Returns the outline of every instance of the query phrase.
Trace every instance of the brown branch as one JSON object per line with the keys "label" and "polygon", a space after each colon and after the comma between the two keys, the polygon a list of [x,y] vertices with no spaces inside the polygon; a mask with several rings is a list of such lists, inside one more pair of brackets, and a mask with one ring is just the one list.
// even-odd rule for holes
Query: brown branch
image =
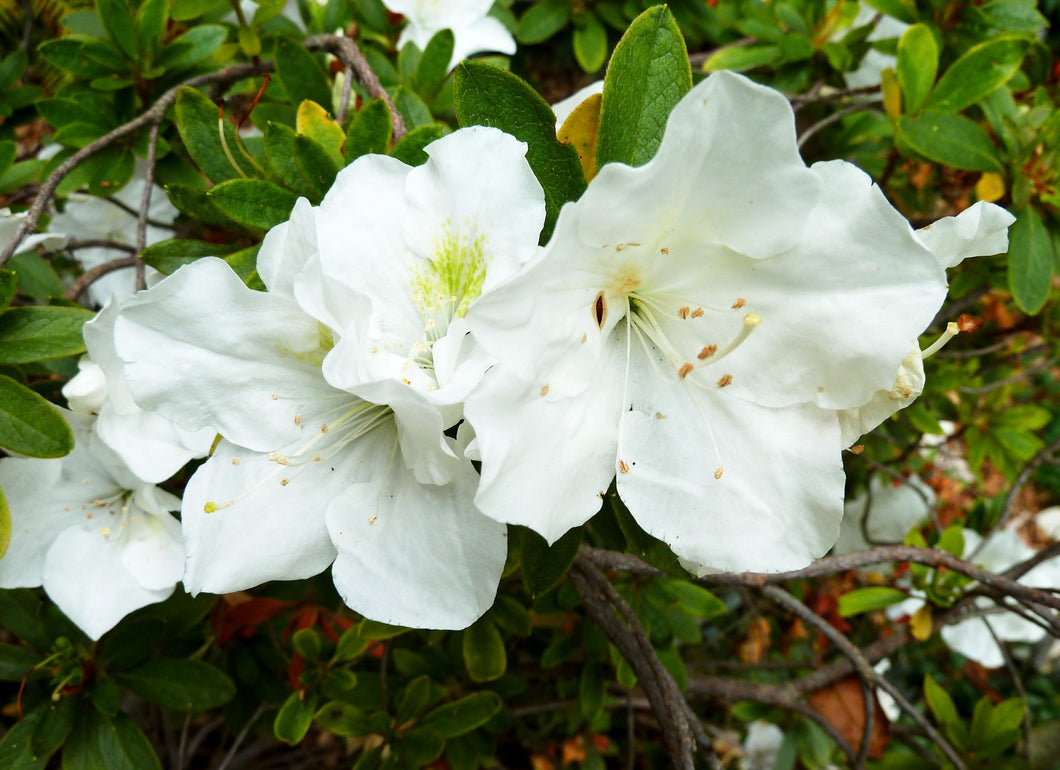
{"label": "brown branch", "polygon": [[67,299],[76,301],[85,290],[94,282],[106,274],[123,268],[134,267],[142,263],[136,256],[117,259],[103,263],[83,273],[65,290],[64,295]]}
{"label": "brown branch", "polygon": [[[578,554],[567,575],[580,595],[590,616],[607,635],[633,669],[651,704],[662,733],[666,750],[672,765],[680,770],[694,770],[693,755],[695,740],[688,723],[687,705],[671,675],[661,664],[642,626],[623,598],[584,554]],[[621,618],[615,617],[616,609]]]}
{"label": "brown branch", "polygon": [[390,113],[393,130],[393,142],[399,141],[407,132],[403,119],[359,48],[352,39],[339,35],[317,35],[307,39],[304,44],[307,49],[316,48],[326,50],[334,54],[345,66],[354,72],[358,80],[368,91],[371,96],[383,99]]}
{"label": "brown branch", "polygon": [[12,239],[0,253],[0,266],[6,263],[26,235],[35,229],[47,205],[63,178],[87,158],[145,126],[161,121],[167,111],[175,101],[181,87],[194,87],[215,83],[228,83],[272,70],[274,65],[269,61],[258,64],[241,64],[191,78],[165,92],[151,107],[137,117],[113,130],[79,150],[64,161],[52,172],[41,186],[32,205],[21,222]]}
{"label": "brown branch", "polygon": [[105,239],[72,239],[67,241],[66,245],[61,250],[71,251],[71,252],[86,248],[103,248],[125,252],[131,255],[135,255],[136,251],[135,247],[120,241]]}
{"label": "brown branch", "polygon": [[[141,256],[146,246],[146,234],[153,186],[160,126],[160,121],[155,121],[150,126],[143,195],[137,221],[136,254]],[[145,269],[144,261],[137,259],[135,285],[137,292],[146,288]]]}

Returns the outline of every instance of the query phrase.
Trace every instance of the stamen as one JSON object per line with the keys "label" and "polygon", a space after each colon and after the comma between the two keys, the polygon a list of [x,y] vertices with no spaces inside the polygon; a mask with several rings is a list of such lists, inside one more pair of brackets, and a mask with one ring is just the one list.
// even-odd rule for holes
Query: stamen
{"label": "stamen", "polygon": [[687,362],[682,365],[678,371],[678,374],[681,379],[684,379],[694,368],[693,364]]}
{"label": "stamen", "polygon": [[933,355],[940,350],[954,337],[960,332],[960,328],[957,322],[949,322],[945,332],[930,346],[921,352],[921,358],[926,359]]}
{"label": "stamen", "polygon": [[740,309],[746,305],[746,301],[743,297],[738,297],[731,307],[731,309]]}
{"label": "stamen", "polygon": [[698,318],[704,316],[704,311],[702,307],[699,307],[691,312],[691,318]]}
{"label": "stamen", "polygon": [[540,396],[543,397],[549,393],[550,389],[550,386],[547,382],[540,390]]}
{"label": "stamen", "polygon": [[717,345],[707,345],[701,349],[697,356],[698,359],[703,360],[715,354],[717,350]]}
{"label": "stamen", "polygon": [[731,384],[733,379],[731,374],[724,374],[717,382],[717,387],[721,388],[725,387]]}
{"label": "stamen", "polygon": [[678,311],[678,316],[682,319],[688,319],[690,312],[690,306],[682,306]]}
{"label": "stamen", "polygon": [[717,352],[717,358],[715,362],[720,360],[732,352],[747,339],[753,330],[762,323],[762,318],[757,314],[752,312],[747,314],[743,320],[743,325],[738,335],[730,342]]}
{"label": "stamen", "polygon": [[714,477],[716,480],[720,480],[723,474],[723,467],[718,467],[714,472]]}
{"label": "stamen", "polygon": [[618,465],[620,473],[626,474],[630,471],[630,466],[623,460],[619,460]]}

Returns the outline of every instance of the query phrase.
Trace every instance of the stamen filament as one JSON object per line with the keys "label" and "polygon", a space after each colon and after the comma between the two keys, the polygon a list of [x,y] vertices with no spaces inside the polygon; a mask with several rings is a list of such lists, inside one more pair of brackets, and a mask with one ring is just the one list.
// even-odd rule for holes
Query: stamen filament
{"label": "stamen filament", "polygon": [[955,322],[950,321],[947,325],[946,331],[931,345],[921,352],[921,358],[926,359],[930,357],[940,350],[954,337],[960,332],[959,325]]}
{"label": "stamen filament", "polygon": [[737,336],[727,344],[712,355],[710,363],[714,364],[721,360],[740,346],[761,323],[763,319],[756,313],[751,312],[745,315],[743,321],[743,325]]}

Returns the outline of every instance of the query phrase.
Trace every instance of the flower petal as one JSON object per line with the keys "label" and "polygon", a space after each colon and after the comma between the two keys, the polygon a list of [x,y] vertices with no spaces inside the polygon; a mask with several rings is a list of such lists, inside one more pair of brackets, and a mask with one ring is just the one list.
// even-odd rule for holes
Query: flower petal
{"label": "flower petal", "polygon": [[323,356],[318,323],[286,298],[248,289],[222,260],[205,258],[184,267],[154,287],[130,300],[118,316],[115,329],[116,350],[123,360],[130,390],[143,408],[154,410],[189,430],[211,427],[236,443],[258,451],[268,451],[292,442],[301,434],[295,419],[314,411],[311,406],[334,398],[337,393],[320,376],[320,361]]}
{"label": "flower petal", "polygon": [[709,570],[773,572],[801,568],[826,552],[836,540],[843,511],[844,475],[840,456],[839,429],[835,415],[806,404],[776,410],[745,402],[725,391],[683,386],[669,371],[635,360],[631,370],[632,410],[625,413],[620,430],[618,493],[640,525],[649,533],[669,544],[676,554]]}
{"label": "flower petal", "polygon": [[371,479],[350,485],[327,507],[327,526],[339,553],[333,568],[334,581],[345,602],[362,615],[389,624],[425,628],[458,629],[468,627],[492,605],[507,553],[505,527],[479,514],[471,504],[478,476],[466,460],[448,485],[419,484],[397,457],[397,435],[392,425],[374,431],[358,448],[374,465]]}
{"label": "flower petal", "polygon": [[945,268],[954,267],[962,262],[965,258],[1003,253],[1008,250],[1008,229],[1015,221],[1015,217],[1004,209],[991,203],[979,201],[955,217],[945,217],[915,232],[925,246],[933,252]]}

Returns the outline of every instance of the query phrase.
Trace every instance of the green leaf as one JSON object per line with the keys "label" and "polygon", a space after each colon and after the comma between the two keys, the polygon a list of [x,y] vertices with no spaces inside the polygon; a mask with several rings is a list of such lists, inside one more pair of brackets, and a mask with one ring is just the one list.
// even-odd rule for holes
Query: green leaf
{"label": "green leaf", "polygon": [[367,639],[376,641],[390,639],[406,633],[410,629],[403,627],[390,625],[369,619],[365,618],[359,622],[355,629],[358,636],[363,639]]}
{"label": "green leaf", "polygon": [[950,66],[938,82],[927,103],[929,109],[957,112],[977,102],[1007,82],[1018,70],[1029,45],[1024,37],[1001,37],[976,44]]}
{"label": "green leaf", "polygon": [[870,611],[881,609],[903,601],[908,598],[908,594],[897,589],[879,586],[874,586],[853,590],[839,597],[838,604],[838,611],[841,617],[847,617]]}
{"label": "green leaf", "polygon": [[322,196],[318,190],[310,186],[304,178],[294,157],[294,147],[297,136],[296,132],[286,125],[269,121],[264,129],[263,138],[266,160],[278,179],[284,183],[286,187],[308,198],[315,197],[319,201]]}
{"label": "green leaf", "polygon": [[476,125],[494,126],[528,144],[527,160],[543,188],[545,197],[546,217],[540,240],[544,243],[551,235],[560,207],[565,203],[579,198],[585,189],[585,181],[580,162],[573,147],[561,143],[556,139],[555,116],[551,109],[529,85],[511,73],[480,62],[466,61],[457,66],[454,85],[454,101],[461,126]]}
{"label": "green leaf", "polygon": [[571,13],[571,0],[544,0],[530,5],[521,18],[517,37],[520,43],[527,44],[533,44],[544,42],[562,29],[570,19]]}
{"label": "green leaf", "polygon": [[865,0],[865,4],[877,10],[886,16],[890,16],[909,24],[912,24],[918,21],[918,12],[914,0]]}
{"label": "green leaf", "polygon": [[331,88],[329,82],[317,60],[298,42],[288,38],[280,38],[276,45],[275,58],[277,77],[292,103],[298,104],[307,99],[328,108],[332,103]]}
{"label": "green leaf", "polygon": [[12,165],[17,155],[17,144],[13,141],[2,141],[0,144],[0,176],[2,176]]}
{"label": "green leaf", "polygon": [[235,694],[235,686],[230,678],[215,667],[201,661],[181,658],[160,658],[148,661],[127,671],[115,675],[125,686],[144,699],[180,711],[201,711],[219,706],[230,700]]}
{"label": "green leaf", "polygon": [[959,558],[963,556],[965,543],[964,538],[964,528],[962,523],[957,523],[948,527],[942,532],[936,545],[938,549],[949,553]]}
{"label": "green leaf", "polygon": [[12,90],[19,79],[23,74],[28,63],[28,54],[23,50],[17,50],[6,57],[0,65],[0,92],[6,92]]}
{"label": "green leaf", "polygon": [[313,193],[308,196],[313,203],[319,203],[333,183],[339,169],[329,154],[320,144],[306,136],[298,135],[294,138],[293,149],[293,158],[302,179]]}
{"label": "green leaf", "polygon": [[707,618],[716,616],[726,611],[726,607],[723,601],[710,591],[703,587],[685,580],[677,579],[667,581],[668,589],[679,597],[682,609],[687,613],[696,617]]}
{"label": "green leaf", "polygon": [[291,211],[298,198],[297,194],[273,184],[255,179],[234,179],[220,184],[210,190],[208,194],[209,198],[224,215],[241,224],[266,230],[289,219]]}
{"label": "green leaf", "polygon": [[308,661],[315,661],[319,660],[322,652],[323,643],[319,633],[315,628],[310,627],[300,629],[293,634],[291,638],[292,645],[297,653]]}
{"label": "green leaf", "polygon": [[29,713],[20,721],[14,723],[7,731],[0,740],[0,766],[8,770],[43,770],[48,762],[48,757],[39,755],[32,747],[32,736],[43,715],[43,708]]}
{"label": "green leaf", "polygon": [[395,706],[395,717],[397,724],[404,724],[418,714],[426,705],[431,695],[431,681],[429,676],[423,674],[413,679],[407,684],[398,697]]}
{"label": "green leaf", "polygon": [[18,364],[82,354],[85,350],[82,329],[84,323],[93,318],[95,313],[82,308],[63,306],[33,306],[10,308],[0,316],[0,364]]}
{"label": "green leaf", "polygon": [[224,215],[220,210],[210,199],[206,190],[182,184],[170,184],[165,188],[171,203],[182,213],[205,224],[227,229],[232,228],[249,231],[250,229],[236,223]]}
{"label": "green leaf", "polygon": [[[74,445],[74,436],[69,426],[53,405],[41,396],[9,377],[0,374],[0,447],[27,456],[43,458],[52,458],[64,456],[72,450]],[[8,539],[10,536],[10,520],[7,521]],[[7,548],[4,542],[0,555]],[[5,502],[3,506],[5,512],[7,507]],[[4,541],[0,534],[0,542]]]}
{"label": "green leaf", "polygon": [[141,258],[146,264],[167,275],[171,274],[180,267],[203,257],[227,255],[239,249],[238,244],[229,243],[221,244],[189,239],[169,239],[148,246],[142,253]]}
{"label": "green leaf", "polygon": [[166,67],[180,67],[191,66],[212,56],[225,41],[229,30],[222,25],[214,24],[203,24],[190,29],[168,44],[159,58],[159,64]]}
{"label": "green leaf", "polygon": [[1003,167],[997,156],[995,147],[986,132],[977,124],[964,116],[934,111],[926,111],[919,117],[901,116],[898,125],[898,139],[917,153],[930,160],[959,169],[1001,172]]}
{"label": "green leaf", "polygon": [[314,141],[326,152],[333,162],[336,168],[340,168],[343,164],[342,146],[345,140],[345,134],[340,125],[329,117],[324,107],[312,101],[305,100],[299,104],[296,114],[296,129],[297,133]]}
{"label": "green leaf", "polygon": [[526,607],[514,597],[504,594],[498,594],[487,616],[505,630],[516,635],[527,636],[532,632],[532,618]]}
{"label": "green leaf", "polygon": [[524,586],[531,597],[539,596],[558,583],[574,561],[581,543],[582,531],[580,527],[575,527],[550,546],[545,539],[535,532],[528,529],[519,530],[523,537],[522,556],[522,570]]}
{"label": "green leaf", "polygon": [[429,765],[440,756],[445,746],[445,739],[435,730],[418,726],[403,735],[395,747],[396,754],[411,767],[424,767]]}
{"label": "green leaf", "polygon": [[433,121],[433,117],[427,105],[415,92],[404,86],[399,86],[393,93],[392,97],[395,108],[402,117],[407,127],[411,129],[429,124]]}
{"label": "green leaf", "polygon": [[41,719],[33,733],[31,741],[31,746],[35,754],[46,757],[58,750],[68,737],[74,725],[77,713],[76,702],[75,698],[64,698],[57,702],[50,704],[42,709]]}
{"label": "green leaf", "polygon": [[604,65],[607,59],[608,47],[607,32],[605,27],[595,16],[591,16],[584,26],[576,27],[573,34],[573,47],[576,59],[580,67],[587,73],[595,73]]}
{"label": "green leaf", "polygon": [[33,591],[26,589],[16,589],[12,590],[0,590],[0,625],[19,639],[40,649],[49,649],[53,643],[52,635],[45,627],[43,620],[45,609],[42,602]]}
{"label": "green leaf", "polygon": [[88,55],[90,51],[95,53],[98,58],[102,58],[100,47],[112,52],[119,60],[113,63],[119,68],[123,68],[124,62],[118,52],[109,43],[72,37],[45,42],[39,46],[38,53],[48,62],[61,69],[86,78],[93,78],[106,76],[115,72],[115,67],[102,64]]}
{"label": "green leaf", "polygon": [[357,158],[367,154],[387,154],[392,135],[391,116],[384,100],[380,98],[369,101],[355,114],[347,132],[345,148],[345,164],[351,163]]}
{"label": "green leaf", "polygon": [[454,49],[454,38],[451,29],[442,29],[433,35],[423,52],[417,65],[413,81],[416,91],[425,96],[432,97],[439,91],[449,72],[449,65]]}
{"label": "green leaf", "polygon": [[464,631],[462,635],[462,653],[466,669],[471,680],[475,682],[492,681],[501,677],[506,670],[507,660],[503,640],[495,624],[485,619],[481,619]]}
{"label": "green leaf", "polygon": [[417,166],[426,162],[428,156],[424,150],[425,147],[445,134],[445,128],[440,124],[432,123],[412,129],[398,142],[390,153],[391,156],[411,166]]}
{"label": "green leaf", "polygon": [[455,702],[443,705],[425,715],[420,722],[420,726],[432,728],[448,740],[465,734],[484,724],[502,708],[501,697],[492,691],[481,691],[467,696]]}
{"label": "green leaf", "polygon": [[742,72],[779,61],[781,57],[781,50],[775,45],[749,45],[722,49],[711,56],[703,64],[704,71],[711,72],[726,70]]}
{"label": "green leaf", "polygon": [[951,696],[928,675],[924,676],[924,693],[925,699],[937,723],[942,726],[952,725],[961,722]]}
{"label": "green leaf", "polygon": [[139,9],[137,19],[142,55],[148,57],[150,62],[154,62],[158,55],[167,24],[169,0],[144,0]]}
{"label": "green leaf", "polygon": [[0,643],[0,681],[19,681],[35,666],[41,662],[42,655],[20,646],[6,643]]}
{"label": "green leaf", "polygon": [[97,8],[101,20],[109,38],[116,43],[129,59],[138,60],[139,56],[139,50],[135,20],[127,0],[97,0]]}
{"label": "green leaf", "polygon": [[903,99],[903,113],[918,113],[934,84],[938,68],[939,54],[937,41],[930,27],[924,24],[917,24],[908,28],[898,42],[896,72]]}
{"label": "green leaf", "polygon": [[117,714],[113,720],[90,708],[82,710],[63,748],[62,757],[63,770],[157,770],[161,770],[161,765],[149,741],[140,728],[125,714]]}
{"label": "green leaf", "polygon": [[14,271],[18,276],[18,290],[22,293],[39,300],[44,300],[53,296],[61,296],[64,289],[61,278],[57,274],[49,261],[32,252],[27,252],[13,256],[7,263],[7,267]]}
{"label": "green leaf", "polygon": [[1025,312],[1032,315],[1038,313],[1043,307],[1050,294],[1054,258],[1054,246],[1044,222],[1036,208],[1031,206],[1014,211],[1018,219],[1010,229],[1010,239],[1008,257],[1008,274],[1009,286],[1016,304]]}
{"label": "green leaf", "polygon": [[606,694],[607,681],[602,675],[599,664],[592,662],[585,665],[582,669],[579,682],[579,702],[582,715],[588,719],[592,719],[602,710]]}
{"label": "green leaf", "polygon": [[332,659],[332,663],[341,663],[348,662],[363,654],[374,642],[374,640],[361,636],[359,632],[359,625],[345,631],[339,639]]}
{"label": "green leaf", "polygon": [[317,703],[317,695],[315,691],[300,690],[291,694],[278,711],[273,725],[274,733],[278,739],[291,745],[296,745],[303,739],[311,726]]}
{"label": "green leaf", "polygon": [[228,121],[221,121],[219,107],[194,88],[182,87],[178,94],[175,107],[177,127],[185,146],[195,162],[206,176],[215,183],[237,178],[242,175],[229,159],[220,138],[220,126],[222,122],[227,149],[234,159],[239,154],[234,129]]}
{"label": "green leaf", "polygon": [[18,276],[16,272],[6,269],[0,269],[0,311],[5,310],[10,304],[18,288]]}
{"label": "green leaf", "polygon": [[662,139],[667,119],[674,106],[691,88],[691,71],[685,44],[675,20],[666,6],[654,6],[637,17],[623,36],[613,53],[606,73],[597,146],[597,169],[609,162],[619,162],[634,166],[642,165],[654,156]]}

